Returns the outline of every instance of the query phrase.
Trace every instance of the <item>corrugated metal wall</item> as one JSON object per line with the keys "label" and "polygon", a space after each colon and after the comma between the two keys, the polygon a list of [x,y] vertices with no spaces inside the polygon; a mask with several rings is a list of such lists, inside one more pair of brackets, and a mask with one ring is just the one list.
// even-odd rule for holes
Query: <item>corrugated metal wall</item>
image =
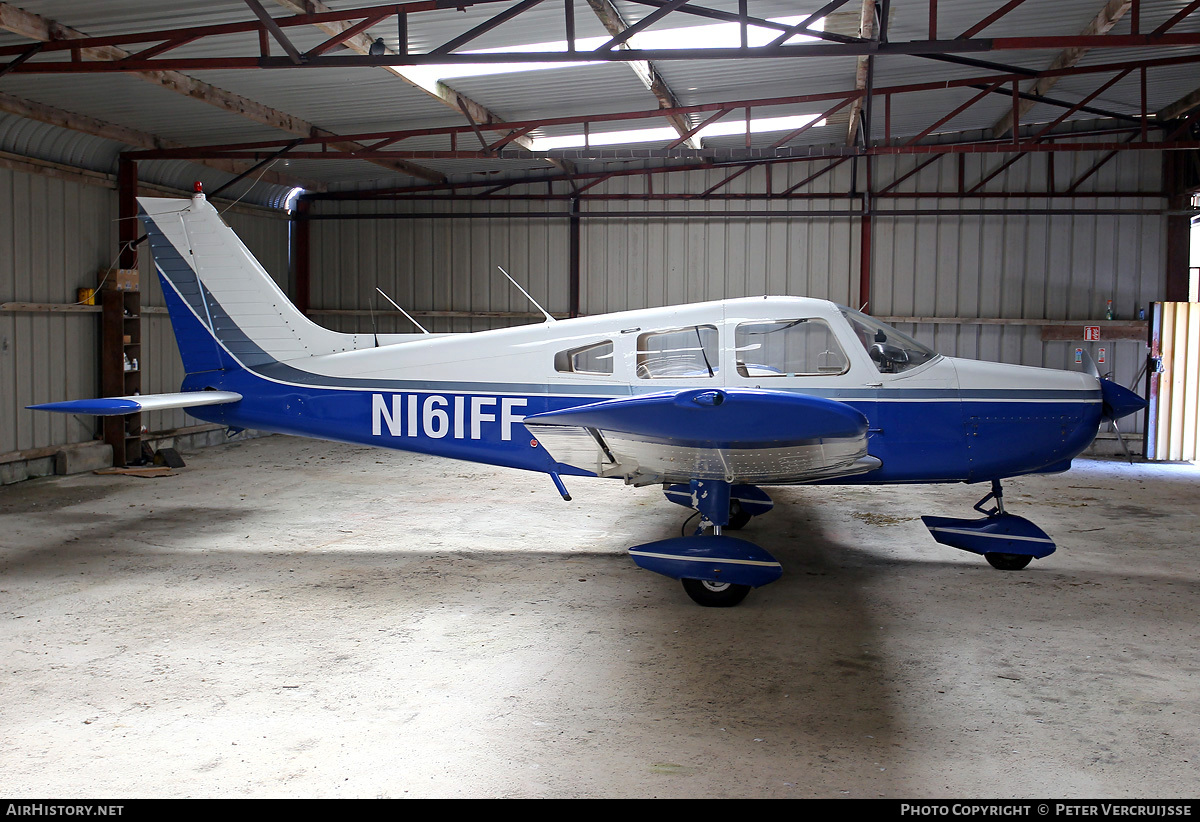
{"label": "corrugated metal wall", "polygon": [[[116,194],[108,189],[0,168],[0,302],[73,303],[77,288],[96,285],[98,269],[112,264],[116,248]],[[26,404],[94,396],[98,395],[99,315],[91,313],[0,313],[0,453],[92,439],[94,418],[32,413],[24,408]]]}
{"label": "corrugated metal wall", "polygon": [[[502,266],[550,311],[565,311],[568,303],[568,252],[567,221],[514,217],[501,219],[455,219],[450,208],[441,208],[448,216],[428,219],[372,219],[348,221],[314,221],[312,233],[312,271],[311,304],[315,310],[374,310],[380,312],[373,320],[379,333],[410,332],[416,330],[375,291],[377,287],[408,311],[519,312],[533,310],[495,267]],[[418,319],[430,331],[473,331],[510,325],[511,319],[431,317]],[[371,317],[316,313],[313,318],[334,330],[371,332]],[[357,205],[359,213],[402,213],[431,210],[402,204]]]}
{"label": "corrugated metal wall", "polygon": [[[113,265],[117,249],[117,202],[115,189],[0,168],[0,303],[74,304],[77,288],[96,286],[98,270]],[[25,410],[29,404],[99,396],[99,313],[0,312],[0,453],[90,440],[97,429],[94,417],[36,413]],[[143,314],[142,393],[175,391],[184,374],[166,313]],[[251,214],[230,211],[225,216],[271,273],[287,284],[287,221],[266,212]],[[144,415],[143,422],[152,432],[197,423],[179,410]],[[148,260],[142,260],[142,305],[157,307],[164,305],[159,285]]]}

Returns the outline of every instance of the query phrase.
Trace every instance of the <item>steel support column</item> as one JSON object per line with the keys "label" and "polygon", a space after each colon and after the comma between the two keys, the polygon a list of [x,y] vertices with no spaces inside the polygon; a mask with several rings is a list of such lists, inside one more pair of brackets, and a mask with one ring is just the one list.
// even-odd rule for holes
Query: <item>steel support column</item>
{"label": "steel support column", "polygon": [[1163,172],[1164,194],[1167,198],[1166,235],[1165,287],[1164,300],[1170,302],[1186,302],[1189,298],[1189,269],[1191,218],[1185,211],[1190,208],[1190,195],[1200,187],[1200,173],[1196,169],[1198,152],[1163,152]]}
{"label": "steel support column", "polygon": [[581,316],[581,281],[580,200],[576,196],[571,201],[569,224],[569,307],[568,311],[569,317],[576,317]]}

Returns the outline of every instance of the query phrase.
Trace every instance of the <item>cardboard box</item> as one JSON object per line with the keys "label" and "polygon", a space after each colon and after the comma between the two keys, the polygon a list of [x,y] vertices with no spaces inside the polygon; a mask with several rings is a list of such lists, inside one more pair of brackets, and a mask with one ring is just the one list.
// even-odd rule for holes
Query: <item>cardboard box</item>
{"label": "cardboard box", "polygon": [[139,291],[139,273],[137,269],[101,269],[98,276],[99,287],[105,290],[134,291]]}

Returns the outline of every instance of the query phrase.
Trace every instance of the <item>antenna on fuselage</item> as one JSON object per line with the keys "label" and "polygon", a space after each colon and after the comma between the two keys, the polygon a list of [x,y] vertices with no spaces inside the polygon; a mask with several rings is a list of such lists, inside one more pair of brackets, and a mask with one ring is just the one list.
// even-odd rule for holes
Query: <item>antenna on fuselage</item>
{"label": "antenna on fuselage", "polygon": [[375,289],[422,332],[426,334],[431,333],[426,329],[385,293],[378,287]]}
{"label": "antenna on fuselage", "polygon": [[508,273],[502,266],[497,265],[497,267],[512,284],[546,317],[546,321],[552,323],[556,321],[554,317],[550,314],[511,276]]}

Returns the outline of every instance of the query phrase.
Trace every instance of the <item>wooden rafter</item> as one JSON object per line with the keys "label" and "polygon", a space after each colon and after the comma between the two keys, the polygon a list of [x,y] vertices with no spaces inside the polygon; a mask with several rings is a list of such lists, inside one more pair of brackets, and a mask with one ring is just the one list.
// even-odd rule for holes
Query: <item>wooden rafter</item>
{"label": "wooden rafter", "polygon": [[[332,132],[318,127],[299,118],[175,71],[167,70],[141,73],[135,76],[174,92],[294,135],[307,136],[318,134],[337,136]],[[35,41],[45,42],[86,38],[85,34],[55,21],[26,11],[5,2],[0,2],[0,28]],[[390,159],[376,162],[385,168],[432,182],[444,181],[443,174],[407,161]],[[130,52],[114,46],[101,46],[80,50],[91,60],[118,61],[131,56]],[[340,151],[351,151],[362,147],[358,144],[350,142],[330,144]]]}
{"label": "wooden rafter", "polygon": [[[862,0],[859,34],[862,39],[873,39],[876,35],[876,0]],[[846,140],[847,145],[855,144],[864,98],[858,97],[851,104]],[[862,55],[856,58],[855,83],[855,91],[862,91],[867,87],[868,73],[868,56]]]}
{"label": "wooden rafter", "polygon": [[[1079,36],[1093,36],[1106,34],[1130,8],[1132,0],[1108,0],[1102,10],[1081,32]],[[1051,64],[1050,69],[1054,70],[1073,67],[1089,49],[1086,48],[1067,48],[1058,53]],[[1014,119],[1012,111],[1007,111],[992,128],[992,138],[999,139],[1006,135],[1012,128]],[[1057,82],[1057,76],[1040,77],[1029,90],[1035,94],[1044,96]],[[1018,117],[1024,116],[1033,106],[1035,101],[1027,99],[1020,101],[1016,109]]]}

